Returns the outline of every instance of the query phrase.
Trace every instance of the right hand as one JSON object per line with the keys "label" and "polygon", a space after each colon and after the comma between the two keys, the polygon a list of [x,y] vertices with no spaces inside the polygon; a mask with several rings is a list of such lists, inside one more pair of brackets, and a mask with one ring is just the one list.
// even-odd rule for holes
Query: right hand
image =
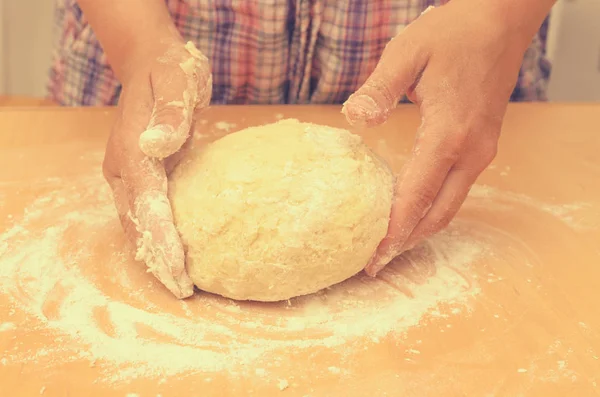
{"label": "right hand", "polygon": [[174,223],[172,211],[167,194],[167,175],[176,163],[182,148],[189,139],[197,112],[207,107],[211,99],[212,79],[208,59],[190,44],[185,44],[181,39],[172,39],[152,44],[148,51],[139,51],[145,55],[132,56],[121,82],[123,87],[118,107],[118,114],[107,144],[103,166],[104,175],[112,190],[120,220],[127,236],[137,246],[136,259],[146,263],[148,270],[179,299],[193,295],[193,284],[186,271],[183,245]]}

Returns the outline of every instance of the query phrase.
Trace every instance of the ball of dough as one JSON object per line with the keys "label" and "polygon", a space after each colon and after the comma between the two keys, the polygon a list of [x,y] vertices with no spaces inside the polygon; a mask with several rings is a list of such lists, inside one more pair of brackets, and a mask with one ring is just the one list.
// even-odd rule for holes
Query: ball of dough
{"label": "ball of dough", "polygon": [[387,232],[392,201],[394,178],[388,166],[365,145],[360,137],[345,130],[288,119],[271,124],[249,128],[230,134],[203,148],[190,151],[170,176],[169,193],[176,225],[186,248],[186,266],[192,280],[200,289],[237,300],[278,301],[316,292],[351,277],[362,270]]}

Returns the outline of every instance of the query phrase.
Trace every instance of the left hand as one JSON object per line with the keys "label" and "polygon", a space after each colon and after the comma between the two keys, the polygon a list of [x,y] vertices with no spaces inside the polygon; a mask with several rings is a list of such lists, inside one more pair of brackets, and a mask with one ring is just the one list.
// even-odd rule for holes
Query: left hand
{"label": "left hand", "polygon": [[373,277],[395,257],[447,226],[458,211],[480,173],[489,165],[495,156],[503,118],[518,76],[524,53],[531,39],[489,9],[475,7],[469,0],[453,0],[446,5],[427,11],[400,33],[387,45],[375,70],[362,87],[347,100],[343,111],[350,123],[371,126],[383,123],[404,94],[419,107],[422,119],[411,156],[398,177],[387,235],[364,270]]}
{"label": "left hand", "polygon": [[168,175],[189,143],[197,114],[209,105],[212,89],[212,77],[208,60],[193,45],[184,43],[182,38],[175,36],[149,42],[146,49],[139,49],[139,55],[131,53],[122,79],[123,89],[119,102],[117,116],[107,144],[103,166],[104,175],[112,190],[118,214],[125,232],[131,242],[137,247],[135,259],[144,262],[152,274],[179,299],[187,298],[194,293],[193,283],[186,270],[184,248],[174,222],[172,210],[168,195]]}

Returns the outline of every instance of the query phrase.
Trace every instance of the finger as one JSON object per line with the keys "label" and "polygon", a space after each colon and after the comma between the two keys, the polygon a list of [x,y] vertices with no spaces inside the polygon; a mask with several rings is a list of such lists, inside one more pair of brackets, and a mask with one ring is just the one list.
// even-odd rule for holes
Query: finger
{"label": "finger", "polygon": [[412,249],[420,242],[445,228],[455,216],[468,194],[471,187],[477,177],[470,170],[456,169],[452,169],[449,173],[432,206],[426,215],[417,225],[409,236],[400,251],[406,251]]}
{"label": "finger", "polygon": [[471,148],[467,148],[466,153],[470,153],[464,159],[458,162],[450,171],[431,208],[426,215],[415,228],[407,239],[405,244],[402,250],[408,250],[412,248],[423,240],[440,231],[446,227],[456,215],[465,199],[466,199],[471,188],[483,170],[491,163],[495,156],[497,151],[497,139],[490,138],[489,144]]}
{"label": "finger", "polygon": [[[129,239],[137,245],[136,260],[144,261],[152,273],[175,295],[180,298],[193,294],[192,282],[186,274],[183,248],[171,218],[169,223],[170,209],[164,210],[165,200],[158,196],[157,202],[162,204],[162,210],[154,208],[147,209],[148,204],[144,205],[135,203],[151,203],[150,194],[143,195],[144,191],[157,191],[166,196],[166,177],[160,161],[150,159],[142,153],[138,145],[140,131],[139,120],[146,120],[150,114],[153,101],[150,87],[145,84],[132,84],[129,89],[125,89],[119,103],[120,111],[109,140],[103,163],[103,172],[113,191],[119,217]],[[157,216],[157,221],[152,220],[153,215],[157,213],[169,213],[166,217]],[[147,162],[154,163],[154,166],[144,167]],[[137,199],[144,195],[146,199]]]}
{"label": "finger", "polygon": [[[139,234],[136,229],[136,225],[132,221],[129,215],[129,205],[126,192],[122,180],[111,171],[109,165],[110,163],[106,157],[103,163],[103,172],[113,194],[113,200],[115,204],[118,216],[128,241],[135,242],[139,239]],[[107,151],[107,156],[110,157],[110,151]]]}
{"label": "finger", "polygon": [[193,284],[185,270],[185,263],[184,250],[178,233],[175,227],[171,208],[167,195],[167,177],[161,161],[145,157],[140,158],[131,158],[122,169],[122,177],[127,197],[131,221],[135,224],[138,234],[136,259],[145,262],[151,272],[178,298],[184,298],[193,295]]}
{"label": "finger", "polygon": [[118,216],[128,240],[134,242],[139,238],[139,234],[136,229],[136,225],[132,221],[129,215],[129,206],[125,189],[122,180],[119,178],[115,178],[108,181],[113,193],[113,197],[116,207]]}
{"label": "finger", "polygon": [[415,104],[420,104],[420,103],[416,90],[419,80],[417,80],[407,89],[406,96],[409,101]]}
{"label": "finger", "polygon": [[[167,175],[170,175],[174,169],[181,161],[192,148],[195,143],[193,139],[188,139],[181,147],[178,151],[164,160],[164,167]],[[195,131],[195,124],[196,123],[192,122],[191,131]]]}
{"label": "finger", "polygon": [[151,118],[146,130],[140,135],[139,145],[143,153],[150,157],[162,159],[167,157],[178,151],[184,143],[188,140],[195,112],[200,108],[205,108],[209,104],[212,87],[212,81],[207,63],[191,56],[188,60],[180,64],[180,69],[177,73],[173,73],[171,68],[165,68],[165,73],[158,71],[153,75],[152,86],[154,102]]}
{"label": "finger", "polygon": [[[120,171],[118,167],[120,163],[118,156],[122,155],[123,151],[118,149],[118,146],[114,138],[117,134],[112,133],[106,148],[102,165],[103,174],[111,189],[115,205],[120,222],[129,241],[134,243],[138,238],[138,233],[135,226],[128,215],[130,211],[126,191],[121,178]],[[119,115],[113,127],[115,130],[119,131],[122,124],[122,117]],[[144,107],[144,103],[138,103],[138,111]],[[124,106],[123,102],[118,106]]]}
{"label": "finger", "polygon": [[362,125],[371,126],[380,124],[386,121],[390,114],[407,90],[418,78],[427,63],[428,55],[406,35],[401,33],[391,40],[387,45],[376,68],[363,85],[344,103],[342,111],[351,125]]}
{"label": "finger", "polygon": [[460,133],[453,132],[444,122],[448,119],[437,118],[430,124],[426,121],[421,127],[420,137],[416,144],[409,162],[404,167],[395,192],[395,197],[391,212],[389,229],[387,235],[380,244],[371,262],[366,266],[365,271],[370,275],[374,275],[396,256],[400,254],[406,241],[422,218],[427,214],[440,190],[451,168],[457,161],[460,153],[463,140]]}

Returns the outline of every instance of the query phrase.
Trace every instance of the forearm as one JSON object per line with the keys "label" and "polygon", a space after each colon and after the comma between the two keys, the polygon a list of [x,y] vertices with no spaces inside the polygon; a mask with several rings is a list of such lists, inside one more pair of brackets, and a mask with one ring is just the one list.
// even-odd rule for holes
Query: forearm
{"label": "forearm", "polygon": [[156,44],[164,40],[178,39],[179,36],[166,7],[164,0],[77,0],[80,6],[100,42],[117,77],[121,81],[126,80],[130,64],[146,56]]}
{"label": "forearm", "polygon": [[500,8],[500,12],[504,12],[508,20],[508,23],[512,23],[516,26],[521,28],[526,31],[531,37],[535,34],[557,0],[495,0]]}
{"label": "forearm", "polygon": [[539,29],[541,25],[557,0],[457,0],[470,2],[474,8],[475,7],[486,10],[488,18],[497,25],[501,25],[508,31],[512,32],[517,40],[523,45],[528,46],[532,39]]}

